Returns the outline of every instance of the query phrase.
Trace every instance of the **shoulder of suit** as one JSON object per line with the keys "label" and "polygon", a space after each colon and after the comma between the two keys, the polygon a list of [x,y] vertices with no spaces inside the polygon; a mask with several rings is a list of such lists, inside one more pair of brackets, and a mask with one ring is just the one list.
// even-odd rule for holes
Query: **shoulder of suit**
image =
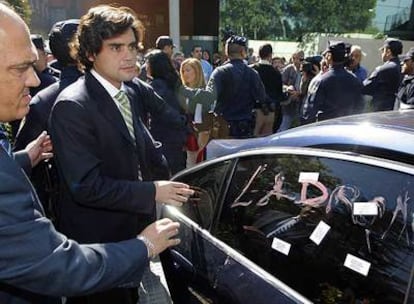
{"label": "shoulder of suit", "polygon": [[134,90],[138,89],[137,93],[145,93],[149,91],[153,91],[153,89],[151,85],[146,82],[142,80],[137,77],[134,78],[134,79],[128,82],[125,82],[126,85],[133,88]]}
{"label": "shoulder of suit", "polygon": [[51,99],[55,100],[59,91],[59,82],[56,82],[38,92],[32,99],[30,103],[31,106],[37,104],[39,104],[50,101]]}
{"label": "shoulder of suit", "polygon": [[76,81],[68,86],[63,90],[60,92],[56,99],[56,101],[63,100],[75,100],[80,99],[85,96],[87,96],[87,88],[85,82],[85,78],[82,76]]}

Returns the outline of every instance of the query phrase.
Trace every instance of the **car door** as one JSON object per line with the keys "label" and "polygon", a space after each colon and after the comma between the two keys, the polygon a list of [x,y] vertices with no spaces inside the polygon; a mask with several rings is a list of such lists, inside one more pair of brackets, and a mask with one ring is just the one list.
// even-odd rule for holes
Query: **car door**
{"label": "car door", "polygon": [[180,278],[182,294],[188,292],[208,303],[270,303],[283,303],[312,301],[318,303],[412,303],[411,271],[414,259],[414,234],[413,167],[383,160],[310,149],[296,149],[272,148],[240,153],[209,162],[193,170],[184,172],[174,179],[188,183],[197,190],[197,194],[190,203],[179,209],[169,208],[165,215],[181,222],[182,244],[169,252],[171,273]]}
{"label": "car door", "polygon": [[181,243],[177,246],[161,255],[165,273],[174,303],[268,303],[269,299],[275,299],[276,303],[311,303],[296,292],[249,261],[241,254],[211,235],[209,231],[220,209],[221,198],[226,188],[233,169],[235,160],[230,159],[209,165],[200,170],[196,170],[176,178],[178,180],[189,183],[197,194],[182,208],[177,208],[165,206],[163,210],[163,216],[180,222],[180,235]]}

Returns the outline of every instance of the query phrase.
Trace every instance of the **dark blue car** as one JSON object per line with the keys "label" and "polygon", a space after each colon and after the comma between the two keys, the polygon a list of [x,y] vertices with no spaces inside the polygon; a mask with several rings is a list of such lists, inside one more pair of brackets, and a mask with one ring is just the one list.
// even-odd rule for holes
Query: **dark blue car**
{"label": "dark blue car", "polygon": [[[264,303],[374,303],[401,304],[414,303],[414,165],[412,165],[413,135],[405,126],[412,124],[413,112],[405,114],[383,113],[383,128],[377,120],[375,125],[360,123],[338,124],[327,122],[286,132],[282,135],[260,139],[264,147],[238,152],[211,160],[176,175],[173,179],[187,183],[195,190],[195,195],[180,208],[165,206],[163,215],[181,223],[180,232],[181,244],[163,253],[162,261],[174,303]],[[304,141],[293,135],[301,133],[309,145],[335,145],[344,144],[348,147],[364,148],[405,157],[403,162],[345,152],[297,147],[272,147],[272,140],[287,139],[290,143]],[[398,127],[386,127],[386,121],[398,116],[407,120]],[[339,141],[325,141],[322,135],[343,140]],[[356,134],[360,139],[351,142],[349,134]],[[377,150],[373,142],[382,143]]]}

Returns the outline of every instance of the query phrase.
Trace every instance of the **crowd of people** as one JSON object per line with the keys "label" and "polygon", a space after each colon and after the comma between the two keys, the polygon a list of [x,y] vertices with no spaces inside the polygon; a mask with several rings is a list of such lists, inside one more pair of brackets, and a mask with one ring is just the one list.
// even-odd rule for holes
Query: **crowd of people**
{"label": "crowd of people", "polygon": [[[93,7],[79,19],[63,20],[54,24],[49,34],[47,47],[40,35],[30,35],[27,25],[10,7],[0,1],[0,113],[0,178],[0,245],[0,262],[0,303],[60,303],[60,296],[67,296],[66,303],[136,303],[138,299],[137,287],[147,271],[149,260],[167,248],[179,243],[178,234],[179,225],[169,220],[156,220],[156,205],[162,203],[181,207],[195,191],[187,184],[169,181],[172,175],[203,160],[208,142],[213,138],[245,138],[263,136],[286,130],[294,126],[365,111],[379,111],[414,107],[414,47],[401,57],[403,44],[397,39],[386,39],[381,50],[382,64],[370,76],[361,63],[364,54],[360,47],[339,41],[331,42],[321,55],[305,57],[301,49],[294,53],[287,64],[283,58],[275,57],[271,44],[261,45],[257,59],[249,47],[247,38],[233,34],[223,38],[224,55],[212,54],[198,45],[194,45],[188,58],[176,48],[170,36],[159,36],[153,48],[142,54],[143,27],[133,11],[126,7],[104,5]],[[373,96],[368,104],[365,95]]]}

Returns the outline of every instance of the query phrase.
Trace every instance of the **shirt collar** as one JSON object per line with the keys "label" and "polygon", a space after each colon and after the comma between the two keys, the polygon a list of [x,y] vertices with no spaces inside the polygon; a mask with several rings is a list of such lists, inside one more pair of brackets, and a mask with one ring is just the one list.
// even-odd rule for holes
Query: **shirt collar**
{"label": "shirt collar", "polygon": [[264,59],[260,59],[258,63],[260,64],[267,65],[272,65],[268,60]]}
{"label": "shirt collar", "polygon": [[122,81],[121,85],[121,89],[119,89],[114,86],[107,80],[96,71],[97,70],[91,69],[90,71],[91,73],[104,88],[113,99],[115,99],[115,97],[121,90],[125,92],[126,92],[124,83]]}

